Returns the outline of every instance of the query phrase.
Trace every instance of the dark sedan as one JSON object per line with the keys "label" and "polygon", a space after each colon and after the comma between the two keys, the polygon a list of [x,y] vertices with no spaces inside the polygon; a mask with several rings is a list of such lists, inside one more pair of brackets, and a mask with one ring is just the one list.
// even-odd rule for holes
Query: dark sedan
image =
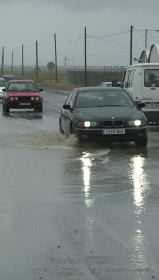
{"label": "dark sedan", "polygon": [[120,88],[114,88],[88,87],[86,88],[82,88],[74,89],[72,93],[67,98],[60,113],[59,122],[59,126],[60,132],[66,135],[75,134],[79,140],[94,139],[98,139],[98,138],[115,142],[123,141],[134,141],[137,146],[147,146],[147,128],[146,126],[147,120],[141,109],[144,105],[140,103],[136,104],[125,90]]}

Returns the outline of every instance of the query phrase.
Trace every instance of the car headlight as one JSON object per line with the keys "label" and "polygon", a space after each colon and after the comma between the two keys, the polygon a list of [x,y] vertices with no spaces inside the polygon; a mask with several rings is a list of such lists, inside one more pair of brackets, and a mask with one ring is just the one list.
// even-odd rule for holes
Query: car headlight
{"label": "car headlight", "polygon": [[90,122],[92,121],[82,121],[84,122],[79,122],[79,126],[81,127],[88,128],[92,127],[92,128],[97,126],[98,123],[94,121]]}
{"label": "car headlight", "polygon": [[91,126],[91,122],[89,121],[85,121],[84,123],[84,127],[87,128],[89,128]]}
{"label": "car headlight", "polygon": [[133,120],[128,122],[129,126],[132,126],[139,127],[145,124],[145,122],[141,120]]}

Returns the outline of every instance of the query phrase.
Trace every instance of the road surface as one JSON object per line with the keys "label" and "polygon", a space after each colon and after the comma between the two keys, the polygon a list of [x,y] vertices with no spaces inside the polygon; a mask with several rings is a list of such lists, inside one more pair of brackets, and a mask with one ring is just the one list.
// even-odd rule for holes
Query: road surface
{"label": "road surface", "polygon": [[43,119],[36,118],[33,114],[21,113],[15,113],[7,117],[0,115],[0,176],[1,180],[0,189],[0,279],[5,280],[126,280],[142,280],[159,279],[159,244],[158,239],[159,225],[159,131],[149,132],[149,145],[146,151],[137,150],[134,146],[117,145],[112,147],[89,145],[80,146],[74,137],[66,139],[58,133],[58,116],[59,108],[65,99],[65,95],[44,92],[44,115]]}

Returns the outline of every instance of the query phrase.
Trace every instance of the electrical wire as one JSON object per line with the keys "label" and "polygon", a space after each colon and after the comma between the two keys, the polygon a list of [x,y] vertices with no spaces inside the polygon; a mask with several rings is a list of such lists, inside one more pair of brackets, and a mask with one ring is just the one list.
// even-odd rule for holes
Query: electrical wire
{"label": "electrical wire", "polygon": [[87,32],[87,38],[90,39],[102,39],[109,38],[122,35],[128,34],[130,31],[126,30],[128,31],[124,31],[117,33],[108,34],[102,35],[98,35],[88,34]]}

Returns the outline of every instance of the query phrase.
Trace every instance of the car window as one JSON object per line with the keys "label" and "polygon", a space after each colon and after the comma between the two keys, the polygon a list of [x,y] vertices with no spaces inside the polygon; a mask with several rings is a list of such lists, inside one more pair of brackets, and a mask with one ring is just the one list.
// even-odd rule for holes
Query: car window
{"label": "car window", "polygon": [[72,96],[73,93],[72,93],[66,98],[65,103],[66,105],[70,105],[70,103]]}
{"label": "car window", "polygon": [[75,106],[79,108],[99,107],[112,106],[133,106],[133,102],[132,101],[126,92],[121,90],[120,91],[116,90],[101,90],[103,91],[98,90],[94,90],[90,91],[80,91],[77,97],[76,104]]}
{"label": "car window", "polygon": [[73,107],[75,99],[76,99],[76,94],[74,90],[68,97],[65,102],[66,105],[71,105],[69,106]]}
{"label": "car window", "polygon": [[151,87],[156,86],[154,87],[159,87],[159,69],[146,69],[144,72],[144,86],[147,87]]}
{"label": "car window", "polygon": [[15,83],[9,83],[8,86],[7,90],[10,91],[36,91],[38,90],[35,84],[33,83],[20,83],[22,82],[18,83],[14,82]]}

